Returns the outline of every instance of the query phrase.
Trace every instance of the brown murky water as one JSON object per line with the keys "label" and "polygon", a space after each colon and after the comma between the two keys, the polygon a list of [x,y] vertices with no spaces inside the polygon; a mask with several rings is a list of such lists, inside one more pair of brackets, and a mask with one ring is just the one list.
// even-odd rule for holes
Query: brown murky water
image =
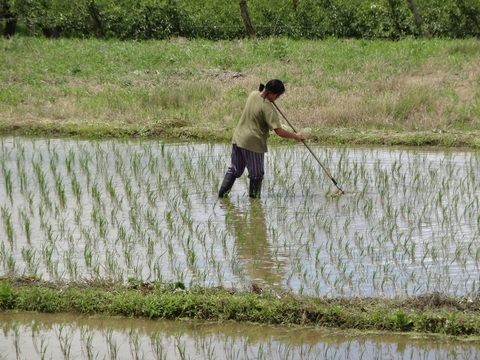
{"label": "brown murky water", "polygon": [[27,313],[0,313],[1,326],[0,343],[1,359],[202,359],[393,359],[476,359],[480,354],[480,346],[478,342],[458,340],[431,336],[420,336],[414,337],[398,334],[365,334],[324,329],[289,328],[229,323],[201,323],[177,321],[160,321],[73,316],[68,314],[51,315]]}

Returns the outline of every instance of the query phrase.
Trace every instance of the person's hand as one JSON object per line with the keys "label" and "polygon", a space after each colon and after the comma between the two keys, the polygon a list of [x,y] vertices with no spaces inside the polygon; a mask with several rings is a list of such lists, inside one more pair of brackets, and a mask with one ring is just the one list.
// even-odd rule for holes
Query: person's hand
{"label": "person's hand", "polygon": [[299,133],[295,133],[295,138],[298,140],[304,140],[305,138],[303,134]]}

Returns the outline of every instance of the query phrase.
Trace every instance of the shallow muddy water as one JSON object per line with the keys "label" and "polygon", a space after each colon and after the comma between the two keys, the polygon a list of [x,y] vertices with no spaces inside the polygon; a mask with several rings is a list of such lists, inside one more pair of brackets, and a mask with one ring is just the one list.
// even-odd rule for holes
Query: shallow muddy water
{"label": "shallow muddy water", "polygon": [[2,313],[0,317],[1,321],[0,346],[0,359],[174,359],[276,359],[369,359],[423,359],[476,359],[480,350],[477,342],[468,342],[431,336],[413,338],[399,334],[367,334],[319,329],[288,328],[227,323],[215,324],[175,321],[159,321],[132,319],[120,319],[71,316],[67,314],[50,315],[27,313]]}
{"label": "shallow muddy water", "polygon": [[479,244],[479,180],[480,158],[477,152],[378,148],[312,148],[347,194],[339,197],[331,196],[337,189],[303,146],[272,146],[266,157],[266,173],[261,200],[250,200],[247,195],[248,180],[245,175],[236,181],[229,200],[218,200],[217,192],[229,162],[230,146],[197,143],[171,144],[152,141],[88,141],[7,137],[0,139],[0,196],[1,202],[0,247],[0,275],[34,276],[47,280],[71,280],[105,278],[123,281],[133,278],[149,281],[182,282],[187,286],[225,286],[248,290],[253,282],[263,287],[319,296],[408,296],[437,291],[455,295],[476,296],[478,291],[480,252]]}

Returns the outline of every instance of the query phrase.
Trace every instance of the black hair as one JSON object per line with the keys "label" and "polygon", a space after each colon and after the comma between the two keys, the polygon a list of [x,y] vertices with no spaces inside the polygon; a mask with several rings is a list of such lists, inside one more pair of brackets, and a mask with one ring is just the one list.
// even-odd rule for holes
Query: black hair
{"label": "black hair", "polygon": [[285,87],[282,81],[277,79],[271,79],[266,85],[260,83],[259,90],[261,92],[265,90],[265,91],[271,93],[280,95],[284,93],[285,91]]}

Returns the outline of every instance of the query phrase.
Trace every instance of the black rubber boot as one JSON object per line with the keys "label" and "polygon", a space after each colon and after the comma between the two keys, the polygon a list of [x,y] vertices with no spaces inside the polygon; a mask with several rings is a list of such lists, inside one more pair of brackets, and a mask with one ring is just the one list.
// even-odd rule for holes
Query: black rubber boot
{"label": "black rubber boot", "polygon": [[261,194],[262,179],[250,179],[249,196],[249,197],[254,198],[260,198]]}
{"label": "black rubber boot", "polygon": [[227,197],[236,179],[235,175],[233,173],[229,173],[227,172],[221,185],[218,196],[221,198]]}

